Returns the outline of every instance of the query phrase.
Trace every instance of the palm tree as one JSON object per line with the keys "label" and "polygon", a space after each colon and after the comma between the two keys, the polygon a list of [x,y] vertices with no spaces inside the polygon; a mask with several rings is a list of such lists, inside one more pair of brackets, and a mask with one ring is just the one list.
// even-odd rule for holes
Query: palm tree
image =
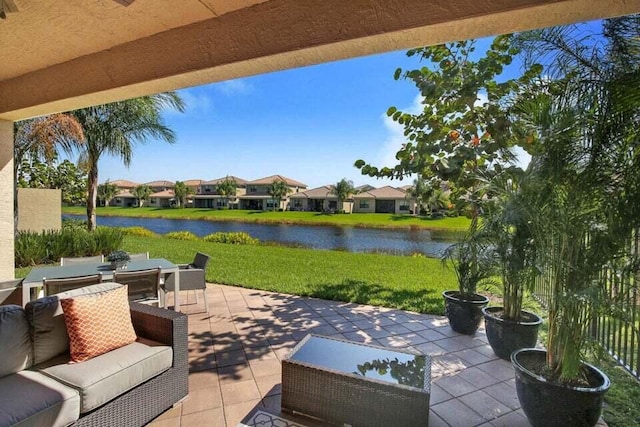
{"label": "palm tree", "polygon": [[105,183],[98,186],[97,195],[98,198],[104,201],[105,206],[109,206],[111,200],[115,197],[118,192],[118,189],[116,185],[106,181]]}
{"label": "palm tree", "polygon": [[421,176],[413,181],[413,186],[407,190],[407,197],[415,199],[417,204],[416,215],[420,215],[424,207],[426,212],[430,211],[429,206],[431,198],[433,194],[434,189],[430,182]]}
{"label": "palm tree", "polygon": [[143,184],[133,189],[132,193],[138,200],[138,204],[141,208],[145,200],[147,200],[152,193],[152,189],[147,185]]}
{"label": "palm tree", "polygon": [[68,154],[72,154],[74,149],[84,140],[84,133],[81,125],[72,115],[59,113],[21,121],[14,122],[14,227],[17,234],[18,224],[17,183],[21,165],[29,159],[40,160],[51,162],[57,157],[60,148]]}
{"label": "palm tree", "polygon": [[189,187],[182,181],[176,181],[174,188],[174,193],[176,198],[177,206],[178,207],[184,206],[186,201],[185,200],[187,196],[194,193],[193,189]]}
{"label": "palm tree", "polygon": [[[284,181],[280,180],[281,181],[274,181],[271,186],[269,190],[269,194],[272,198],[274,202],[274,208],[273,206],[274,211],[281,208],[281,202],[288,194],[292,192],[292,190]],[[277,203],[277,208],[276,205],[276,201]]]}
{"label": "palm tree", "polygon": [[159,139],[171,143],[175,142],[175,133],[164,124],[161,114],[162,110],[167,107],[180,111],[184,111],[184,104],[179,95],[173,92],[159,94],[147,96],[76,110],[70,113],[78,120],[84,130],[85,142],[81,148],[79,161],[88,166],[88,184],[87,209],[88,229],[93,230],[96,226],[96,219],[95,208],[97,195],[98,177],[98,163],[102,155],[106,154],[120,157],[127,167],[131,163],[134,146],[138,143],[145,143],[149,139]]}
{"label": "palm tree", "polygon": [[343,205],[346,200],[354,193],[355,189],[353,182],[344,178],[337,183],[331,191],[331,193],[337,196],[340,203],[338,210],[340,212],[344,211]]}
{"label": "palm tree", "polygon": [[232,178],[226,175],[225,179],[216,186],[216,192],[221,195],[225,198],[226,202],[225,206],[228,207],[229,205],[229,198],[236,195],[237,189],[237,182]]}

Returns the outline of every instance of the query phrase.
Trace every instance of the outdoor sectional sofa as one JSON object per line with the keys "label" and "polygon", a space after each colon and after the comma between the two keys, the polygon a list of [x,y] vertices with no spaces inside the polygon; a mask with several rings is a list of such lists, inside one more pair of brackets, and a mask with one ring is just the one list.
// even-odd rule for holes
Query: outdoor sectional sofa
{"label": "outdoor sectional sofa", "polygon": [[69,343],[59,298],[104,292],[122,285],[105,283],[31,301],[25,308],[14,305],[0,307],[0,426],[142,426],[188,395],[187,322],[186,315],[172,311],[135,303],[130,303],[132,321],[138,340],[133,343],[80,363],[67,363]]}

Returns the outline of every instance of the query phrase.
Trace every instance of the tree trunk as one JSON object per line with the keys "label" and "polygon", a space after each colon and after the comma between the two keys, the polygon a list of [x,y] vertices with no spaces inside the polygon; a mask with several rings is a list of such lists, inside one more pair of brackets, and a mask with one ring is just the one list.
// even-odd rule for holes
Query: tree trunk
{"label": "tree trunk", "polygon": [[96,226],[96,216],[95,209],[97,197],[98,177],[98,170],[97,163],[95,163],[90,166],[88,176],[88,186],[87,205],[86,209],[87,213],[87,226],[89,231],[95,230]]}

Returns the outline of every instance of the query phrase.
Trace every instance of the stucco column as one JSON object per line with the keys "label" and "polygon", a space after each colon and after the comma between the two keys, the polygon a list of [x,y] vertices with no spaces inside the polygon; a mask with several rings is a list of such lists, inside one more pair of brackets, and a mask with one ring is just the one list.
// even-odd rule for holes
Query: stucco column
{"label": "stucco column", "polygon": [[10,121],[0,120],[0,280],[14,279],[14,216],[13,212],[14,206],[13,149],[13,122]]}

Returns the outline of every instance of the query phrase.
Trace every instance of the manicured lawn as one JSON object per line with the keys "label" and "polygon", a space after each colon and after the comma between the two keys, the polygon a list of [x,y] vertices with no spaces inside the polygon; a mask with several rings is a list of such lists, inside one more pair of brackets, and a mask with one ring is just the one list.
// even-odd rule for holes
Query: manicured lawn
{"label": "manicured lawn", "polygon": [[[150,252],[151,257],[166,258],[176,263],[190,262],[197,250],[209,254],[212,258],[207,271],[207,281],[244,287],[328,299],[384,306],[427,313],[443,314],[443,299],[440,292],[455,287],[455,278],[451,269],[444,269],[439,260],[422,257],[410,257],[264,246],[251,246],[210,243],[199,241],[182,241],[163,238],[146,238],[127,236],[123,248],[130,252]],[[28,273],[28,269],[15,269],[20,278]]]}
{"label": "manicured lawn", "polygon": [[[218,210],[191,208],[177,209],[168,208],[164,209],[146,207],[142,208],[99,207],[96,215],[103,216],[149,217],[175,219],[193,219],[217,221],[233,221],[275,223],[292,223],[316,225],[334,225],[368,227],[399,228],[421,228],[435,230],[444,230],[458,232],[462,232],[468,229],[470,221],[467,217],[432,219],[407,215],[377,214],[365,213],[341,214],[328,214],[312,212],[295,212],[288,211],[282,212],[235,210]],[[70,214],[86,215],[85,207],[63,207],[62,212]]]}

